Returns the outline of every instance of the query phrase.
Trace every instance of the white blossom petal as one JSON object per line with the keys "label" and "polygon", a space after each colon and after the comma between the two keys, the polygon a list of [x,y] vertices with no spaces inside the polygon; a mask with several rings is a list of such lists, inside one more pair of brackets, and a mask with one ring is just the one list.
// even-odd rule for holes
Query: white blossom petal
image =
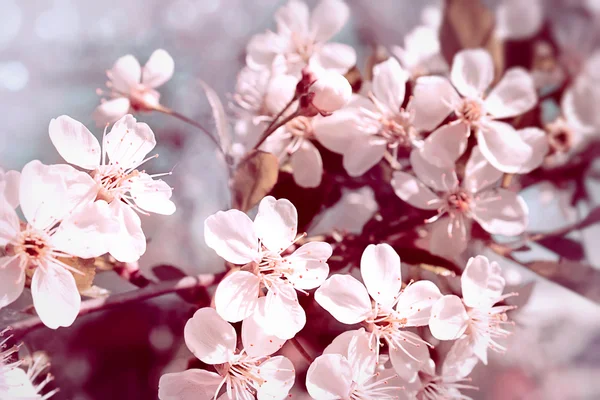
{"label": "white blossom petal", "polygon": [[224,319],[231,322],[237,322],[246,318],[255,311],[259,294],[260,280],[257,276],[247,271],[236,271],[224,278],[218,286],[215,293],[215,303],[216,309],[220,316]]}
{"label": "white blossom petal", "polygon": [[280,33],[290,35],[294,33],[299,34],[304,34],[308,33],[309,25],[309,16],[310,12],[306,3],[298,0],[289,0],[286,4],[279,8],[275,13],[275,19],[277,24],[277,28]]}
{"label": "white blossom petal", "polygon": [[265,308],[265,313],[258,321],[267,334],[277,336],[278,338],[287,340],[292,338],[306,325],[306,315],[304,309],[300,306],[295,289],[289,284],[281,284],[273,285],[267,294]]}
{"label": "white blossom petal", "polygon": [[141,222],[140,218],[135,211],[121,201],[114,201],[109,205],[113,216],[119,223],[120,228],[117,234],[110,235],[109,252],[114,258],[121,262],[132,262],[137,261],[146,250],[146,239],[143,231],[141,227]]}
{"label": "white blossom petal", "polygon": [[491,165],[481,152],[479,146],[475,146],[467,162],[465,169],[465,176],[462,184],[464,188],[473,193],[476,193],[494,184],[502,177],[503,173]]}
{"label": "white blossom petal", "polygon": [[310,366],[307,373],[306,381],[306,385],[308,392],[313,399],[324,400],[328,400],[345,399],[349,398],[352,386],[352,366],[347,359],[340,355],[334,354],[326,354],[316,358]]}
{"label": "white blossom petal", "polygon": [[394,249],[389,244],[385,244],[372,245],[367,246],[362,255],[360,263],[361,276],[369,294],[377,302],[387,308],[391,307],[397,298],[402,286],[401,271],[401,263],[400,258]]}
{"label": "white blossom petal", "polygon": [[368,293],[363,284],[351,276],[335,274],[328,279],[315,291],[315,301],[331,314],[337,320],[345,324],[354,324],[365,320],[371,312],[371,301]]}
{"label": "white blossom petal", "polygon": [[481,193],[478,197],[472,208],[473,217],[488,233],[510,236],[518,235],[524,232],[527,227],[528,221],[528,211],[527,204],[518,194],[502,188],[497,189]]}
{"label": "white blossom petal", "polygon": [[354,136],[363,134],[358,127],[360,116],[360,112],[355,109],[343,109],[334,113],[330,116],[321,118],[316,116],[313,120],[313,128],[315,136],[320,143],[329,150],[341,154],[345,154],[350,145],[351,140]]}
{"label": "white blossom petal", "polygon": [[141,74],[141,67],[137,59],[131,55],[128,55],[121,57],[117,60],[108,74],[114,89],[122,93],[128,94],[131,88],[137,87],[140,82]]}
{"label": "white blossom petal", "polygon": [[0,168],[0,197],[4,196],[5,200],[7,201],[9,206],[14,209],[18,207],[20,202],[19,197],[20,177],[21,175],[19,171],[11,170],[4,172]]}
{"label": "white blossom petal", "polygon": [[393,113],[399,112],[405,97],[406,82],[410,79],[408,73],[404,71],[396,59],[390,58],[387,60],[378,64],[373,67],[373,93],[378,100],[388,107],[389,111]]}
{"label": "white blossom petal", "polygon": [[419,336],[411,332],[403,332],[403,335],[410,338],[409,341],[418,343],[418,345],[413,345],[408,343],[404,344],[403,348],[390,348],[389,353],[391,363],[399,377],[408,382],[413,382],[418,376],[419,371],[424,370],[430,359],[429,351],[427,347]]}
{"label": "white blossom petal", "polygon": [[397,196],[406,202],[417,208],[429,210],[435,210],[442,204],[442,200],[424,184],[415,177],[407,173],[400,171],[393,172],[391,184]]}
{"label": "white blossom petal", "polygon": [[220,256],[226,260],[234,264],[245,264],[253,261],[258,262],[261,258],[258,237],[254,229],[254,224],[250,218],[244,213],[235,209],[225,211],[220,211],[208,217],[204,223],[204,235],[206,244],[216,252]]}
{"label": "white blossom petal", "polygon": [[458,52],[454,57],[451,72],[451,81],[461,95],[466,97],[475,98],[481,98],[492,82],[494,77],[494,70],[493,61],[488,51],[483,49],[469,49]]}
{"label": "white blossom petal", "polygon": [[359,328],[361,329],[345,331],[339,335],[323,350],[323,354],[339,354],[348,359],[348,351],[350,343],[355,336],[363,335],[365,332],[365,328]]}
{"label": "white blossom petal", "polygon": [[464,152],[467,146],[467,142],[470,135],[470,129],[468,125],[463,122],[453,122],[442,126],[429,135],[424,141],[420,151],[422,156],[430,163],[439,167],[446,168],[453,168],[456,161]]}
{"label": "white blossom petal", "polygon": [[323,164],[321,156],[317,148],[308,140],[303,140],[299,148],[291,155],[290,160],[293,172],[294,181],[301,187],[306,188],[314,188],[319,186],[321,182],[323,173]]}
{"label": "white blossom petal", "polygon": [[153,52],[144,67],[142,73],[142,84],[150,88],[155,88],[160,86],[169,80],[170,80],[173,75],[174,69],[174,61],[167,51],[159,49]]}
{"label": "white blossom petal", "polygon": [[428,324],[430,318],[432,306],[443,296],[437,286],[431,281],[424,280],[413,283],[408,286],[401,292],[396,306],[396,310],[400,319],[406,319],[404,326],[423,326]]}
{"label": "white blossom petal", "polygon": [[187,322],[184,329],[184,337],[186,344],[189,349],[198,359],[207,364],[220,364],[230,361],[235,351],[237,343],[237,337],[235,329],[227,322],[212,308],[208,307],[204,307],[196,311],[192,317]]}
{"label": "white blossom petal", "polygon": [[131,178],[130,194],[137,206],[146,211],[164,215],[171,215],[176,211],[176,206],[170,199],[172,195],[172,189],[167,183],[159,179],[154,179],[149,175],[145,173],[140,173],[136,176]]}
{"label": "white blossom petal", "polygon": [[461,284],[463,301],[467,306],[475,308],[483,308],[490,307],[500,299],[505,285],[505,281],[501,274],[501,268],[497,262],[491,262],[484,256],[477,256],[469,259],[466,267],[461,276]]}
{"label": "white blossom petal", "polygon": [[99,142],[93,135],[81,122],[77,121],[66,115],[63,115],[55,119],[52,119],[49,125],[49,135],[53,144],[63,159],[67,162],[85,169],[92,170],[100,165],[101,150]]}
{"label": "white blossom petal", "polygon": [[324,42],[328,40],[338,33],[347,22],[350,14],[349,8],[345,2],[341,0],[321,0],[317,6],[313,10],[310,19],[310,30],[313,35],[315,42]]}
{"label": "white blossom petal", "polygon": [[269,112],[275,115],[282,111],[290,101],[294,97],[298,80],[295,76],[287,74],[280,74],[270,78],[264,98],[264,105]]}
{"label": "white blossom petal", "polygon": [[260,376],[264,381],[257,391],[257,400],[283,400],[288,398],[288,394],[294,384],[296,372],[292,363],[289,359],[283,356],[276,356],[269,359],[260,364]]}
{"label": "white blossom petal", "polygon": [[431,230],[430,251],[434,254],[451,259],[459,255],[466,250],[469,238],[469,233],[471,226],[471,221],[463,217],[454,217],[456,218],[445,217],[433,223]]}
{"label": "white blossom petal", "polygon": [[480,151],[491,164],[500,171],[507,173],[516,173],[527,163],[531,156],[532,148],[528,145],[514,128],[508,124],[495,121],[491,121],[481,125],[477,133],[477,138]]}
{"label": "white blossom petal", "polygon": [[182,372],[163,374],[159,381],[158,396],[160,400],[197,400],[203,398],[208,399],[212,399],[223,378],[216,373],[200,369],[191,369]]}
{"label": "white blossom petal", "polygon": [[530,110],[534,107],[538,100],[533,78],[524,68],[511,68],[505,73],[503,77],[486,98],[484,102],[484,107],[487,112],[497,119],[509,118],[522,114]]}
{"label": "white blossom petal", "polygon": [[298,215],[295,207],[288,199],[276,199],[270,195],[261,200],[254,222],[254,229],[256,233],[265,247],[270,250],[279,253],[288,248],[297,236]]}
{"label": "white blossom petal", "polygon": [[439,340],[456,340],[465,332],[469,318],[468,315],[460,298],[454,295],[446,295],[436,302],[433,307],[429,325],[432,335]]}
{"label": "white blossom petal", "polygon": [[17,300],[23,291],[25,282],[25,272],[23,268],[21,268],[19,259],[12,256],[6,256],[4,257],[0,257],[0,309],[8,305]]}
{"label": "white blossom petal", "polygon": [[378,163],[383,157],[387,147],[387,143],[385,139],[370,135],[363,134],[354,136],[348,146],[344,154],[343,162],[343,166],[350,176],[355,177],[361,176]]}
{"label": "white blossom petal", "polygon": [[321,285],[329,275],[329,267],[327,263],[328,258],[332,255],[332,248],[330,244],[325,242],[310,242],[303,245],[292,254],[285,259],[289,264],[293,272],[286,274],[286,278],[290,281],[295,288],[306,290],[312,289]]}
{"label": "white blossom petal", "polygon": [[345,74],[351,68],[356,65],[357,57],[354,48],[348,45],[340,43],[325,43],[316,54],[313,55],[310,61],[311,66],[315,65],[317,67],[341,74]]}
{"label": "white blossom petal", "polygon": [[119,97],[111,100],[103,101],[101,103],[95,110],[92,116],[97,126],[104,128],[108,124],[113,123],[117,121],[129,112],[131,104],[129,98],[123,97]]}
{"label": "white blossom petal", "polygon": [[75,320],[80,309],[81,299],[74,277],[68,270],[56,264],[49,263],[42,267],[38,267],[34,272],[31,284],[31,290],[35,309],[39,317],[46,326],[52,329],[71,326]]}
{"label": "white blossom petal", "polygon": [[548,136],[544,130],[533,127],[522,129],[516,132],[521,135],[522,139],[531,147],[532,151],[531,156],[518,171],[519,174],[526,174],[536,169],[541,166],[550,150],[550,146],[548,140]]}
{"label": "white blossom petal", "polygon": [[353,381],[361,385],[365,384],[374,376],[377,363],[377,355],[370,343],[369,335],[363,330],[352,337],[349,343],[347,351],[347,358],[352,367],[353,373]]}
{"label": "white blossom petal", "polygon": [[246,61],[248,66],[254,69],[266,68],[272,65],[276,55],[284,53],[290,45],[289,40],[271,31],[268,31],[264,33],[255,35],[251,38],[246,47]]}
{"label": "white blossom petal", "polygon": [[155,147],[156,143],[154,134],[148,125],[144,123],[138,123],[132,115],[128,114],[117,121],[113,126],[111,130],[105,137],[103,142],[103,146],[112,164],[117,165],[124,169],[134,168],[141,163],[149,152]]}
{"label": "white blossom petal", "polygon": [[20,231],[20,220],[16,212],[12,206],[8,203],[4,197],[0,193],[0,248],[2,248],[8,243],[12,241],[17,235]]}
{"label": "white blossom petal", "polygon": [[426,76],[417,79],[412,98],[410,104],[415,113],[413,124],[418,130],[425,131],[433,131],[442,121],[448,117],[453,110],[454,105],[460,101],[460,97],[455,89],[447,78],[438,76]]}
{"label": "white blossom petal", "polygon": [[442,365],[442,375],[449,378],[460,379],[467,377],[479,361],[477,357],[474,354],[471,342],[471,338],[469,336],[465,336],[455,341],[446,356]]}
{"label": "white blossom petal", "polygon": [[257,303],[257,310],[248,317],[243,320],[242,327],[242,340],[243,346],[247,354],[251,357],[261,357],[268,356],[278,351],[286,341],[285,339],[281,339],[274,335],[267,334],[260,325],[259,315],[265,315],[266,297],[259,297]]}
{"label": "white blossom petal", "polygon": [[504,40],[524,40],[529,39],[536,35],[540,30],[544,21],[544,14],[541,0],[535,0],[524,1],[520,0],[503,0],[496,10],[496,21],[495,32],[498,37]]}
{"label": "white blossom petal", "polygon": [[421,182],[425,183],[429,187],[439,192],[448,192],[458,187],[458,179],[456,174],[455,167],[453,163],[447,167],[440,167],[429,162],[420,150],[414,149],[410,155],[410,159],[411,165],[415,174]]}

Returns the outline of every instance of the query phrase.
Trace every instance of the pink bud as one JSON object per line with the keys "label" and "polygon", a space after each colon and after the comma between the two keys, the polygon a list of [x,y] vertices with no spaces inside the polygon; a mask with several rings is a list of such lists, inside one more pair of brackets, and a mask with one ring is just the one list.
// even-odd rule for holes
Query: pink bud
{"label": "pink bud", "polygon": [[312,105],[316,108],[323,114],[329,114],[344,107],[350,100],[352,93],[352,89],[346,78],[340,74],[330,71],[323,71],[319,74],[315,83],[310,86],[309,93],[312,94]]}

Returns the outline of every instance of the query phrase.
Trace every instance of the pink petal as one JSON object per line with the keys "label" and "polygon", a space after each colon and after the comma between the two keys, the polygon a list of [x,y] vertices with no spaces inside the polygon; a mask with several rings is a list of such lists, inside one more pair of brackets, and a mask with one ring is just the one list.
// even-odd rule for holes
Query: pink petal
{"label": "pink petal", "polygon": [[117,60],[109,72],[109,78],[111,79],[114,89],[122,93],[128,94],[131,88],[135,87],[140,83],[141,73],[141,66],[135,57],[131,55],[126,55]]}
{"label": "pink petal", "polygon": [[10,304],[19,298],[23,290],[25,282],[25,272],[23,268],[21,268],[19,259],[11,256],[6,256],[4,257],[0,257],[0,309]]}
{"label": "pink petal", "polygon": [[276,336],[281,339],[287,340],[292,338],[306,325],[306,316],[305,312],[298,302],[297,294],[294,288],[289,284],[282,284],[271,286],[267,295],[264,313],[258,321],[258,322],[267,334]]}
{"label": "pink petal", "polygon": [[445,358],[442,367],[442,375],[450,379],[461,379],[468,376],[477,364],[479,360],[474,354],[470,336],[465,336],[455,341]]}
{"label": "pink petal", "polygon": [[442,296],[441,292],[433,282],[424,280],[411,284],[403,290],[399,297],[396,307],[399,319],[407,318],[405,326],[423,326],[429,323],[432,307]]}
{"label": "pink petal", "polygon": [[460,101],[460,97],[448,79],[444,77],[434,76],[418,77],[414,90],[413,97],[410,103],[411,107],[415,112],[414,126],[419,130],[424,131],[433,131],[453,110],[454,105]]}
{"label": "pink petal", "polygon": [[349,397],[352,385],[352,367],[348,360],[340,355],[334,354],[326,354],[316,358],[310,366],[307,373],[306,380],[306,385],[308,392],[313,399],[326,400],[347,399]]}
{"label": "pink petal", "polygon": [[212,399],[223,378],[216,373],[198,369],[191,369],[186,371],[174,373],[170,373],[162,375],[159,382],[158,396],[160,400],[197,400],[201,398]]}
{"label": "pink petal", "polygon": [[43,268],[39,267],[35,270],[31,284],[31,290],[35,309],[39,317],[48,328],[55,329],[59,327],[67,327],[72,325],[76,318],[80,308],[81,300],[73,275],[68,271],[62,267],[56,264],[46,264]]}
{"label": "pink petal", "polygon": [[436,302],[433,307],[429,325],[432,335],[439,340],[456,340],[465,332],[469,318],[462,302],[460,298],[454,295],[446,295]]}
{"label": "pink petal", "polygon": [[397,171],[393,173],[391,184],[397,196],[406,202],[417,208],[429,210],[435,210],[442,204],[442,200],[433,192],[414,176],[401,171]]}
{"label": "pink petal", "polygon": [[485,110],[494,117],[498,119],[513,117],[524,113],[532,109],[537,102],[537,95],[533,79],[529,73],[524,69],[520,68],[511,68],[505,74],[498,84],[494,88],[485,99],[484,104]]}
{"label": "pink petal", "polygon": [[108,124],[113,123],[117,121],[128,113],[130,109],[130,102],[129,98],[124,97],[120,97],[111,100],[103,101],[95,110],[92,116],[98,127],[104,128]]}
{"label": "pink petal", "polygon": [[124,262],[132,262],[137,261],[146,250],[146,238],[141,227],[141,221],[138,215],[127,205],[120,201],[113,201],[110,205],[111,210],[114,217],[119,223],[120,228],[118,233],[111,235],[109,246],[109,251],[112,256],[119,261]]}
{"label": "pink petal", "polygon": [[260,258],[258,237],[254,229],[254,224],[248,216],[239,210],[232,209],[227,211],[220,211],[207,218],[204,223],[204,235],[206,244],[215,251],[220,256],[226,260],[234,264],[244,264],[254,261],[259,262]]}
{"label": "pink petal", "polygon": [[104,149],[111,163],[119,166],[124,169],[136,167],[147,155],[155,147],[156,143],[154,134],[147,124],[143,123],[138,123],[134,117],[128,114],[117,121],[113,126],[111,130],[105,137],[103,143]]}
{"label": "pink petal", "polygon": [[517,0],[503,0],[499,5],[496,11],[496,25],[495,30],[498,37],[504,40],[524,40],[529,39],[536,35],[540,30],[544,21],[544,14],[541,0],[535,0],[525,1]]}
{"label": "pink petal", "polygon": [[294,0],[288,2],[275,11],[275,18],[279,33],[290,35],[295,32],[297,34],[304,34],[308,33],[309,23],[309,9],[306,3]]}
{"label": "pink petal", "polygon": [[430,163],[439,167],[446,168],[453,168],[456,161],[464,152],[467,146],[467,142],[470,135],[470,130],[469,126],[462,122],[453,122],[442,126],[429,135],[423,143],[423,147],[420,150],[422,156]]}
{"label": "pink petal", "polygon": [[100,165],[101,150],[99,142],[83,124],[65,115],[51,120],[49,127],[49,133],[51,141],[59,153],[65,161],[85,169],[92,170]]}
{"label": "pink petal", "polygon": [[297,233],[298,215],[295,207],[288,199],[276,199],[270,195],[261,200],[258,209],[258,213],[254,221],[254,229],[264,246],[270,250],[279,253],[288,248],[296,237]]}
{"label": "pink petal", "polygon": [[166,82],[171,79],[174,71],[174,61],[167,51],[159,49],[152,53],[149,59],[143,69],[142,76],[142,84],[150,88],[155,88],[162,85]]}
{"label": "pink petal", "polygon": [[294,384],[296,373],[293,364],[288,358],[281,356],[276,356],[269,359],[260,364],[260,377],[265,382],[257,389],[257,400],[283,400],[288,398],[288,394]]}
{"label": "pink petal", "polygon": [[463,216],[454,218],[446,217],[434,222],[431,230],[430,251],[434,254],[451,259],[459,255],[466,250],[469,238],[469,234],[472,222]]}
{"label": "pink petal", "polygon": [[384,139],[376,137],[372,135],[363,134],[354,136],[348,146],[344,155],[343,162],[343,166],[350,176],[355,177],[361,176],[378,163],[383,157],[387,147],[387,143]]}
{"label": "pink petal", "polygon": [[290,159],[295,182],[301,187],[306,188],[314,188],[319,186],[321,182],[323,173],[323,165],[321,156],[317,148],[308,140],[303,140],[299,148],[292,154]]}
{"label": "pink petal", "polygon": [[362,329],[345,331],[339,335],[323,350],[323,354],[339,354],[348,359],[348,351],[350,344],[352,340],[355,336],[359,336],[365,334],[364,328],[360,328]]}
{"label": "pink petal", "polygon": [[313,33],[315,42],[323,42],[327,41],[339,32],[349,19],[350,13],[349,8],[343,0],[321,0],[317,6],[313,10],[310,19],[310,31]]}
{"label": "pink petal", "polygon": [[397,298],[402,286],[400,258],[394,249],[389,245],[385,244],[371,245],[367,246],[362,255],[360,263],[361,276],[368,292],[375,301],[387,308],[391,307]]}
{"label": "pink petal", "polygon": [[212,308],[208,307],[204,307],[196,311],[192,317],[187,322],[184,329],[184,337],[187,346],[196,357],[203,362],[209,364],[220,364],[230,361],[235,351],[237,344],[237,337],[235,329],[227,322]]}
{"label": "pink petal", "polygon": [[20,220],[17,214],[12,206],[8,203],[4,197],[0,193],[0,248],[4,248],[6,244],[14,240],[17,235],[20,231]]}
{"label": "pink petal", "polygon": [[374,375],[377,364],[377,353],[371,346],[369,334],[363,331],[359,331],[359,333],[351,338],[347,351],[347,359],[352,366],[353,374],[353,381],[360,385],[364,385],[368,383]]}
{"label": "pink petal", "polygon": [[453,61],[451,72],[451,81],[461,95],[466,97],[475,98],[481,98],[492,82],[494,77],[494,68],[492,59],[488,51],[483,49],[470,49],[463,50],[456,54]]}
{"label": "pink petal", "polygon": [[21,175],[19,171],[11,170],[4,172],[0,168],[0,197],[3,195],[9,206],[14,209],[18,207],[20,202],[19,197],[20,177]]}
{"label": "pink petal", "polygon": [[541,166],[550,150],[550,147],[548,141],[548,136],[544,130],[534,127],[518,130],[517,132],[522,138],[532,149],[531,157],[523,164],[518,173],[523,174],[531,172]]}
{"label": "pink petal", "polygon": [[218,286],[215,295],[215,303],[216,309],[220,316],[226,320],[232,322],[238,322],[250,316],[256,309],[259,294],[260,280],[256,275],[246,271],[237,271],[224,278]]}
{"label": "pink petal", "polygon": [[325,242],[310,242],[303,245],[292,254],[285,259],[289,263],[292,270],[291,274],[286,274],[287,279],[291,282],[293,286],[299,289],[308,290],[320,286],[325,280],[329,273],[329,266],[326,262],[333,252],[330,244]]}
{"label": "pink petal", "polygon": [[287,340],[280,339],[276,336],[267,334],[260,325],[260,321],[257,320],[258,314],[265,315],[265,311],[266,297],[260,297],[258,299],[256,312],[243,320],[242,327],[242,340],[243,346],[247,354],[252,357],[261,357],[268,356],[278,351]]}
{"label": "pink petal", "polygon": [[275,115],[283,110],[284,108],[294,96],[298,79],[292,75],[286,74],[280,74],[270,78],[264,98],[264,105],[269,112]]}
{"label": "pink petal", "polygon": [[363,284],[351,276],[337,274],[332,276],[323,283],[315,293],[315,301],[331,314],[337,320],[345,324],[354,324],[365,320],[371,312],[371,301],[367,292]]}
{"label": "pink petal", "polygon": [[387,60],[374,66],[373,71],[373,93],[378,100],[388,107],[389,111],[393,113],[399,112],[405,97],[406,82],[409,78],[408,72],[404,71],[396,59],[390,58]]}
{"label": "pink petal", "polygon": [[532,149],[523,139],[512,126],[508,124],[494,121],[481,124],[477,134],[477,138],[480,151],[491,164],[500,171],[507,173],[516,173],[527,163],[530,158],[532,153]]}
{"label": "pink petal", "polygon": [[473,193],[476,193],[494,184],[502,177],[503,173],[491,165],[481,152],[479,146],[475,146],[473,149],[465,168],[465,175],[463,183],[463,187]]}
{"label": "pink petal", "polygon": [[414,172],[418,179],[429,187],[439,192],[448,192],[458,187],[458,179],[456,173],[454,163],[450,164],[449,167],[440,167],[433,164],[428,161],[420,150],[414,149],[410,155],[410,162]]}
{"label": "pink petal", "polygon": [[146,211],[164,215],[171,215],[176,211],[176,206],[170,199],[172,195],[172,189],[167,183],[159,179],[154,179],[146,173],[141,173],[130,179],[131,182],[130,193],[136,205]]}
{"label": "pink petal", "polygon": [[505,189],[499,188],[493,191],[491,190],[480,194],[472,209],[473,217],[488,233],[510,236],[518,235],[524,232],[527,227],[528,221],[528,210],[527,205],[519,195]]}
{"label": "pink petal", "polygon": [[354,48],[348,45],[340,43],[325,43],[316,54],[313,55],[310,61],[310,65],[318,67],[338,73],[344,74],[351,68],[356,65],[357,57]]}
{"label": "pink petal", "polygon": [[251,38],[246,47],[246,61],[248,66],[254,69],[258,69],[270,67],[273,63],[276,54],[281,54],[285,52],[290,45],[287,39],[272,32],[268,31],[264,33],[255,35]]}
{"label": "pink petal", "polygon": [[322,118],[316,117],[313,120],[313,127],[316,138],[327,149],[340,154],[345,154],[351,143],[350,138],[364,133],[359,130],[358,123],[360,116],[360,111],[353,109],[343,109],[334,113],[330,116]]}
{"label": "pink petal", "polygon": [[422,339],[417,335],[411,332],[404,332],[403,335],[409,337],[413,341],[419,342],[418,346],[406,343],[402,348],[397,347],[389,350],[390,360],[395,370],[399,377],[408,382],[413,382],[418,376],[419,371],[424,370],[430,360],[430,356],[427,346],[423,343],[421,343]]}
{"label": "pink petal", "polygon": [[490,262],[485,256],[477,256],[469,259],[466,267],[461,277],[461,282],[463,301],[468,307],[479,308],[491,307],[501,296],[505,285],[505,281],[501,274],[500,266],[495,262]]}

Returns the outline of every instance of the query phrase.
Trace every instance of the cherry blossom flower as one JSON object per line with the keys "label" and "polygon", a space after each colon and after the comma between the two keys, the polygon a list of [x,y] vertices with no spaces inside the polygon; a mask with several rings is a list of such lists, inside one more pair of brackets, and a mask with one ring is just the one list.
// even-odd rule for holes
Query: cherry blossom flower
{"label": "cherry blossom flower", "polygon": [[436,76],[421,77],[417,81],[414,91],[413,105],[419,112],[415,114],[414,125],[421,130],[432,130],[453,112],[459,119],[435,130],[424,142],[421,150],[425,158],[439,167],[450,167],[465,150],[468,138],[475,127],[477,140],[482,153],[495,168],[507,173],[516,173],[538,149],[531,146],[508,124],[495,120],[512,117],[522,114],[534,107],[537,101],[537,96],[532,78],[528,72],[521,68],[512,68],[507,71],[497,85],[486,95],[485,94],[494,77],[493,61],[489,53],[482,49],[459,51],[454,59],[450,76],[452,84],[447,78]]}
{"label": "cherry blossom flower", "polygon": [[356,54],[353,48],[347,45],[339,43],[325,43],[340,31],[349,18],[349,8],[342,0],[321,0],[311,14],[304,2],[297,0],[291,0],[276,12],[275,17],[277,25],[277,32],[268,31],[262,34],[255,35],[248,44],[246,61],[250,68],[259,69],[270,66],[277,55],[284,56],[288,72],[296,77],[307,64],[344,74],[356,64]]}
{"label": "cherry blossom flower", "polygon": [[496,339],[506,337],[511,333],[503,327],[510,323],[507,318],[506,312],[515,308],[514,306],[493,306],[497,303],[509,297],[517,295],[514,293],[502,294],[505,285],[505,281],[501,274],[500,266],[495,262],[490,262],[484,255],[470,258],[461,277],[462,299],[454,295],[447,295],[438,300],[432,308],[429,325],[432,335],[440,340],[455,340],[463,337],[464,345],[472,348],[473,354],[487,365],[487,348],[500,352],[506,349],[498,343]]}
{"label": "cherry blossom flower", "polygon": [[108,94],[109,100],[104,100],[96,109],[93,116],[98,126],[104,126],[108,123],[113,123],[132,111],[150,111],[159,106],[160,94],[155,89],[170,80],[174,71],[174,62],[171,56],[163,49],[158,49],[152,53],[145,66],[141,67],[137,59],[132,55],[126,55],[118,59],[113,66],[107,73],[109,80],[106,85],[109,90]]}
{"label": "cherry blossom flower", "polygon": [[337,337],[325,350],[322,355],[316,358],[311,364],[307,372],[306,383],[307,389],[311,397],[318,400],[351,399],[397,399],[401,387],[393,385],[399,381],[393,371],[376,371],[377,357],[369,342],[369,336],[364,329],[357,331],[346,332]]}
{"label": "cherry blossom flower", "polygon": [[22,170],[19,188],[19,203],[27,223],[21,223],[16,211],[0,196],[0,246],[5,249],[5,255],[0,258],[0,307],[4,307],[17,299],[23,291],[26,269],[34,269],[31,286],[34,307],[43,323],[50,328],[55,329],[61,326],[71,326],[78,313],[81,300],[73,274],[80,272],[68,264],[67,260],[74,257],[93,258],[106,253],[111,235],[118,231],[118,223],[110,215],[109,205],[103,200],[93,202],[96,193],[94,180],[88,175],[67,165],[55,165],[47,166],[36,160],[27,164]]}
{"label": "cherry blossom flower", "polygon": [[451,248],[460,253],[466,248],[471,221],[476,220],[483,229],[492,234],[511,236],[519,235],[526,229],[528,221],[528,212],[527,205],[519,195],[506,189],[493,187],[503,174],[486,161],[479,146],[475,146],[467,163],[463,179],[460,185],[454,168],[440,168],[426,162],[419,150],[412,151],[410,158],[415,176],[402,171],[394,172],[391,183],[397,196],[415,207],[426,210],[437,210],[438,214],[429,221],[434,222],[445,214],[449,215],[449,220],[441,220],[436,224],[439,230],[432,234],[442,247]]}
{"label": "cherry blossom flower", "polygon": [[362,323],[369,333],[371,346],[378,356],[382,339],[386,342],[390,349],[390,358],[395,370],[399,376],[409,381],[413,380],[420,369],[425,367],[424,358],[428,353],[426,349],[427,343],[417,335],[403,328],[421,326],[428,324],[431,307],[441,296],[439,289],[432,282],[423,280],[409,285],[403,290],[399,257],[392,247],[386,244],[368,245],[363,253],[360,268],[364,285],[352,276],[336,274],[327,279],[315,293],[315,300],[335,318],[340,322],[346,324]]}
{"label": "cherry blossom flower", "polygon": [[184,334],[186,345],[197,358],[206,364],[213,365],[217,373],[199,369],[192,369],[182,372],[165,374],[159,380],[159,400],[192,400],[217,398],[221,389],[225,386],[225,393],[218,399],[231,400],[269,400],[286,399],[295,379],[295,371],[291,362],[284,356],[268,357],[284,344],[275,337],[266,336],[254,321],[244,320],[242,328],[242,350],[236,351],[237,335],[235,329],[228,323],[212,308],[200,308],[186,324]]}
{"label": "cherry blossom flower", "polygon": [[[19,350],[19,346],[7,347],[7,341],[11,338],[9,337],[0,341],[0,398],[10,400],[47,400],[59,390],[57,389],[42,395],[43,388],[54,379],[49,373],[40,383],[36,384],[34,382],[49,365],[40,358],[36,358],[26,372],[20,366],[24,360],[14,362],[10,360]],[[9,329],[0,332],[0,336],[4,335]]]}
{"label": "cherry blossom flower", "polygon": [[19,205],[18,194],[19,189],[20,173],[17,171],[11,170],[6,172],[0,168],[0,196],[4,196],[9,205],[14,209]]}
{"label": "cherry blossom flower", "polygon": [[[216,251],[219,256],[234,264],[247,266],[225,277],[217,288],[215,295],[216,311],[226,320],[232,322],[240,321],[254,314],[266,333],[285,339],[290,339],[305,326],[306,318],[305,312],[299,304],[295,289],[303,292],[318,287],[325,280],[329,272],[329,267],[326,261],[332,254],[331,246],[324,242],[308,242],[289,254],[285,252],[297,241],[297,211],[293,204],[285,199],[276,199],[268,195],[260,202],[257,215],[253,222],[246,214],[238,210],[220,211],[206,219],[204,226],[206,244]],[[267,289],[265,307],[257,307],[264,289]]]}
{"label": "cherry blossom flower", "polygon": [[519,0],[502,0],[496,11],[496,21],[495,32],[498,37],[503,40],[524,40],[529,39],[538,34],[542,27],[544,20],[544,16],[541,0],[532,0],[523,2]]}
{"label": "cherry blossom flower", "polygon": [[322,120],[314,129],[316,138],[328,149],[344,155],[343,162],[344,167],[350,176],[359,176],[363,174],[380,161],[388,150],[395,153],[400,147],[411,148],[413,141],[417,137],[417,132],[413,126],[413,121],[415,117],[415,109],[409,104],[408,108],[403,110],[402,105],[405,99],[405,89],[408,78],[407,72],[402,69],[397,60],[392,58],[374,67],[372,90],[368,98],[360,95],[355,96],[347,107]]}
{"label": "cherry blossom flower", "polygon": [[91,172],[95,185],[96,199],[108,202],[111,213],[120,223],[120,230],[113,236],[109,249],[110,254],[120,262],[132,262],[137,260],[146,250],[146,239],[141,227],[141,221],[136,211],[145,214],[151,212],[166,215],[174,214],[176,207],[170,199],[172,191],[166,182],[153,178],[171,173],[150,175],[143,170],[138,169],[143,163],[157,156],[146,157],[156,144],[154,134],[147,124],[138,122],[130,115],[125,116],[115,123],[108,134],[104,134],[101,147],[98,141],[82,123],[64,115],[50,121],[49,134],[52,142],[63,159],[69,163]]}
{"label": "cherry blossom flower", "polygon": [[326,116],[344,107],[349,101],[352,95],[352,89],[347,79],[341,74],[331,71],[323,70],[318,73],[316,81],[310,86],[308,94],[311,98],[311,103],[318,111],[322,115]]}

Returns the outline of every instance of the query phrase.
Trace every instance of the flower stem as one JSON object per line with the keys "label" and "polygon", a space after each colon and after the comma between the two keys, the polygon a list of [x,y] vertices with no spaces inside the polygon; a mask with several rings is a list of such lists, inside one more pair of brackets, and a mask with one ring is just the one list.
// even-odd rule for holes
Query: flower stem
{"label": "flower stem", "polygon": [[294,96],[284,107],[273,119],[266,129],[257,143],[253,148],[255,150],[267,139],[269,135],[279,128],[281,126],[288,122],[292,119],[298,116],[298,110],[291,115],[287,117],[282,121],[278,123],[277,122],[281,117],[291,106],[297,99],[297,96]]}
{"label": "flower stem", "polygon": [[293,337],[295,338],[290,339],[290,341],[294,346],[296,349],[309,364],[310,364],[314,361],[313,359],[304,348],[297,339],[297,338]]}
{"label": "flower stem", "polygon": [[[149,285],[141,289],[131,291],[104,298],[90,299],[82,302],[78,316],[79,317],[99,311],[140,301],[143,301],[182,290],[209,286],[218,281],[214,274],[201,274],[201,275],[185,277],[181,279],[165,281]],[[18,339],[32,331],[43,326],[42,322],[37,315],[18,322],[10,326],[14,338]]]}
{"label": "flower stem", "polygon": [[201,124],[187,117],[186,116],[166,107],[162,106],[156,106],[154,110],[174,117],[186,123],[199,129],[204,132],[219,149],[222,153],[223,151],[221,145],[217,139]]}

